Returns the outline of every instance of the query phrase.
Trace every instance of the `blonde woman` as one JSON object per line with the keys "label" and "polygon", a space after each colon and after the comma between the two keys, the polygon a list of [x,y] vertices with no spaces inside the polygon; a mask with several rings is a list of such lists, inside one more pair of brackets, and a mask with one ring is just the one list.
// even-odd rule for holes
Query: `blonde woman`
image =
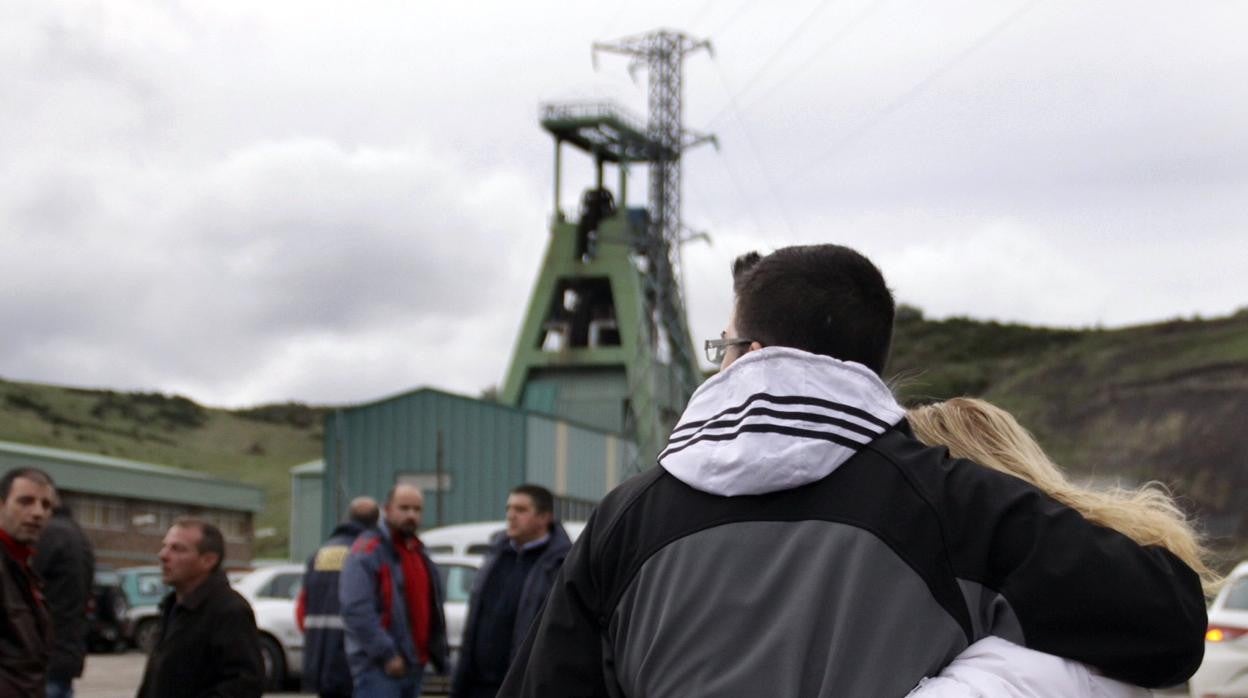
{"label": "blonde woman", "polygon": [[[1055,499],[1081,513],[1088,521],[1119,531],[1140,544],[1163,546],[1198,573],[1207,596],[1215,593],[1222,579],[1208,564],[1210,555],[1185,517],[1162,486],[1151,483],[1135,490],[1094,491],[1071,483],[1026,430],[1009,413],[985,401],[971,398],[959,398],[913,409],[906,416],[916,436],[926,444],[947,446],[952,457],[967,459],[1027,481]],[[1031,650],[997,637],[988,637],[971,645],[937,676],[925,680],[911,692],[911,697],[934,698],[973,696],[1095,698],[1150,696],[1148,691],[1099,676],[1093,669],[1077,662]]]}

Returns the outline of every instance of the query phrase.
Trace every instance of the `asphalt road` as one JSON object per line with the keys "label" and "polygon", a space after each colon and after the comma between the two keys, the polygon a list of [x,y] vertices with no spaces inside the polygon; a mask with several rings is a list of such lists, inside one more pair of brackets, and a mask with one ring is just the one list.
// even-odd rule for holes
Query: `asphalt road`
{"label": "asphalt road", "polygon": [[[121,654],[95,654],[89,655],[83,677],[76,681],[74,686],[75,698],[134,698],[136,691],[141,680],[146,656],[137,650]],[[289,693],[269,693],[270,696],[296,696],[307,694]]]}
{"label": "asphalt road", "polygon": [[[89,656],[83,677],[75,683],[75,698],[133,698],[141,679],[145,657],[142,653],[135,651],[126,653],[109,655],[95,654]],[[1179,697],[1188,695],[1183,689],[1175,691],[1154,692],[1154,696]],[[273,693],[265,695],[280,696],[295,696],[303,694],[291,693]]]}

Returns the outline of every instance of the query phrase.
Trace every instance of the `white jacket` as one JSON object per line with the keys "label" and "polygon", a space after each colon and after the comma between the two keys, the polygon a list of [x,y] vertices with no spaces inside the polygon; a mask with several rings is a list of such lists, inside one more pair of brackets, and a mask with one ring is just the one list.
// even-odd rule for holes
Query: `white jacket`
{"label": "white jacket", "polygon": [[1149,691],[1101,676],[1085,664],[1026,648],[997,637],[987,637],[967,647],[938,676],[926,678],[908,694],[908,698],[1145,698],[1152,695]]}

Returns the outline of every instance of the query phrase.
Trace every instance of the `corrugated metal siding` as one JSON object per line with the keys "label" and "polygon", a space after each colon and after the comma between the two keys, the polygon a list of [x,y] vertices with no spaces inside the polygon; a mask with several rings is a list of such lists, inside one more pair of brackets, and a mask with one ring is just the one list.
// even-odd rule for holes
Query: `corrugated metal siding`
{"label": "corrugated metal siding", "polygon": [[[524,481],[543,485],[564,498],[596,502],[619,481],[630,476],[635,445],[618,435],[504,405],[430,390],[422,390],[377,402],[328,414],[325,427],[325,488],[320,529],[323,537],[342,516],[351,497],[367,494],[382,499],[400,475],[423,476],[426,489],[424,527],[497,519],[503,517],[508,490]],[[450,485],[441,492],[442,510],[439,518],[439,494],[436,489],[438,431],[442,434],[444,482]]]}
{"label": "corrugated metal siding", "polygon": [[292,472],[290,552],[292,560],[301,561],[310,556],[320,545],[322,526],[323,472],[308,471],[299,473]]}
{"label": "corrugated metal siding", "polygon": [[622,366],[618,368],[593,369],[547,374],[539,373],[528,380],[520,403],[527,409],[548,413],[575,423],[585,424],[601,430],[617,432],[622,430],[625,412],[624,404],[629,394],[627,376]]}
{"label": "corrugated metal siding", "polygon": [[325,454],[327,483],[333,483],[330,496],[325,497],[323,534],[340,518],[350,497],[366,494],[382,499],[400,475],[426,476],[431,486],[436,478],[438,433],[442,433],[443,475],[450,486],[440,493],[444,511],[439,512],[439,494],[432,486],[426,492],[424,527],[501,518],[509,488],[523,481],[525,470],[525,413],[507,406],[426,390],[339,412],[327,416]]}

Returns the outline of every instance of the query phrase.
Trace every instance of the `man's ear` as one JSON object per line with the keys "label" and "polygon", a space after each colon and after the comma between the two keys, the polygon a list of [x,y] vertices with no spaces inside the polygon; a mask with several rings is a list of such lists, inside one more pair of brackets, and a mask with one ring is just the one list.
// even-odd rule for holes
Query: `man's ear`
{"label": "man's ear", "polygon": [[752,341],[748,347],[746,353],[759,350],[763,348],[763,345],[757,341]]}
{"label": "man's ear", "polygon": [[222,556],[214,552],[210,552],[206,553],[201,553],[201,559],[206,557],[212,562],[207,566],[210,571],[218,567],[219,563],[223,562]]}

